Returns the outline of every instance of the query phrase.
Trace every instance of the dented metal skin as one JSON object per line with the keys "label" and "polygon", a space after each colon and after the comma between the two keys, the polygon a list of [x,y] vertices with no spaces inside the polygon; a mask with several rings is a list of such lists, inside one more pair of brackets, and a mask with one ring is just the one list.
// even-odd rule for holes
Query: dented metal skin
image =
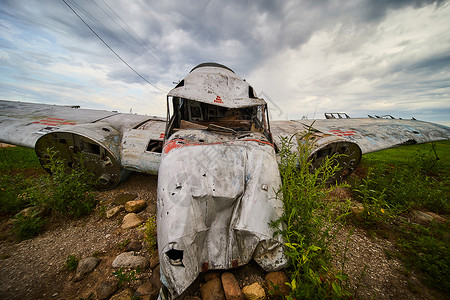
{"label": "dented metal skin", "polygon": [[274,237],[275,228],[270,227],[270,222],[278,219],[282,215],[283,203],[277,195],[281,182],[273,145],[261,133],[255,132],[238,135],[223,134],[201,130],[183,130],[173,134],[164,146],[159,172],[157,209],[158,241],[162,281],[173,296],[181,294],[197,277],[200,272],[212,269],[230,269],[246,264],[253,258],[257,262],[267,271],[274,271],[286,266],[287,261],[283,253],[281,237]]}
{"label": "dented metal skin", "polygon": [[416,120],[386,119],[351,119],[345,114],[329,114],[327,120],[306,120],[272,121],[269,125],[267,103],[258,97],[252,87],[227,67],[214,63],[205,63],[196,67],[168,93],[168,107],[167,118],[163,118],[60,106],[0,100],[0,142],[35,148],[42,164],[46,164],[46,148],[55,148],[70,167],[79,153],[83,153],[92,169],[99,178],[100,188],[108,189],[117,185],[128,170],[158,175],[158,245],[161,264],[161,279],[171,296],[178,296],[193,282],[200,272],[212,269],[229,269],[245,264],[253,259],[268,271],[283,268],[287,263],[282,250],[282,239],[273,236],[274,229],[268,225],[282,214],[282,199],[276,195],[281,183],[276,152],[281,146],[283,138],[294,138],[292,151],[297,151],[297,143],[313,142],[308,158],[312,163],[313,168],[321,165],[328,156],[339,154],[337,161],[341,169],[332,180],[341,180],[353,172],[359,164],[362,154],[403,145],[450,139],[450,127]]}

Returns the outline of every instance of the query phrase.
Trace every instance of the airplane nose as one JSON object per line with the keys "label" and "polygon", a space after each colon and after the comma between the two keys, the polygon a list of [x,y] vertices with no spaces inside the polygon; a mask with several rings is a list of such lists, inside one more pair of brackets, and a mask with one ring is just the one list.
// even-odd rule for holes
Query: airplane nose
{"label": "airplane nose", "polygon": [[158,178],[158,245],[161,261],[162,280],[173,295],[179,295],[193,282],[200,272],[215,269],[228,269],[247,264],[252,258],[269,272],[284,267],[287,263],[282,250],[282,240],[274,237],[275,228],[270,227],[270,222],[278,219],[282,212],[282,202],[276,195],[281,182],[273,146],[253,141],[234,141],[229,143],[194,144],[186,142],[181,147],[173,147],[167,153],[163,151]]}

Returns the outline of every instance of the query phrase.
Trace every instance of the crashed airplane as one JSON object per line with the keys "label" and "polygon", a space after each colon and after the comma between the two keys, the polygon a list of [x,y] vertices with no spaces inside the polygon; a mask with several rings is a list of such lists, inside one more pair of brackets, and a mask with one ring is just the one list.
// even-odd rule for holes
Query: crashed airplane
{"label": "crashed airplane", "polygon": [[203,272],[214,269],[230,269],[246,264],[253,258],[266,271],[278,270],[288,265],[283,250],[282,240],[274,235],[275,228],[269,226],[270,222],[279,218],[282,213],[282,201],[276,195],[281,183],[277,160],[278,151],[282,138],[297,135],[298,139],[309,130],[314,132],[314,145],[309,157],[315,167],[328,156],[338,153],[341,168],[335,179],[345,178],[355,170],[363,154],[402,145],[450,139],[450,127],[414,120],[388,119],[381,118],[353,119],[344,114],[330,114],[323,120],[269,121],[267,103],[257,96],[253,88],[226,66],[214,63],[205,63],[197,66],[167,95],[167,117],[163,118],[71,107],[8,101],[0,101],[0,142],[34,148],[43,165],[46,149],[52,147],[71,165],[79,152],[83,152],[92,170],[99,178],[100,188],[113,189],[130,170],[158,175],[157,216],[158,246],[161,268],[161,280],[172,297],[179,295]]}

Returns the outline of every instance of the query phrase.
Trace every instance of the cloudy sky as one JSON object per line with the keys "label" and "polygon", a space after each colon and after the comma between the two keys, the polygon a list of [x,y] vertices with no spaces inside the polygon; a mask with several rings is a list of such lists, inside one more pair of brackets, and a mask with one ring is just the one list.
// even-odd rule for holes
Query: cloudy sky
{"label": "cloudy sky", "polygon": [[323,112],[345,112],[353,117],[390,114],[396,117],[420,119],[450,125],[450,5],[448,1],[378,0],[317,1],[313,0],[265,1],[205,1],[65,0],[111,49],[152,85],[140,78],[105,45],[62,0],[0,0],[0,99],[59,104],[165,116],[165,94],[197,64],[210,61],[225,64],[252,84],[258,94],[269,102],[272,119],[323,118]]}

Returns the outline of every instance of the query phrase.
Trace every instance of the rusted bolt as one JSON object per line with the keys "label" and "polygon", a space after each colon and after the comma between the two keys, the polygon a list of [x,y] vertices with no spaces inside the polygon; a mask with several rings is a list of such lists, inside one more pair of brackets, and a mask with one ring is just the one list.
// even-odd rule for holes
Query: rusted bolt
{"label": "rusted bolt", "polygon": [[233,261],[232,259],[232,268],[237,268],[238,266],[238,262],[235,258]]}
{"label": "rusted bolt", "polygon": [[204,272],[208,271],[209,267],[208,262],[203,262],[202,267],[202,271]]}

